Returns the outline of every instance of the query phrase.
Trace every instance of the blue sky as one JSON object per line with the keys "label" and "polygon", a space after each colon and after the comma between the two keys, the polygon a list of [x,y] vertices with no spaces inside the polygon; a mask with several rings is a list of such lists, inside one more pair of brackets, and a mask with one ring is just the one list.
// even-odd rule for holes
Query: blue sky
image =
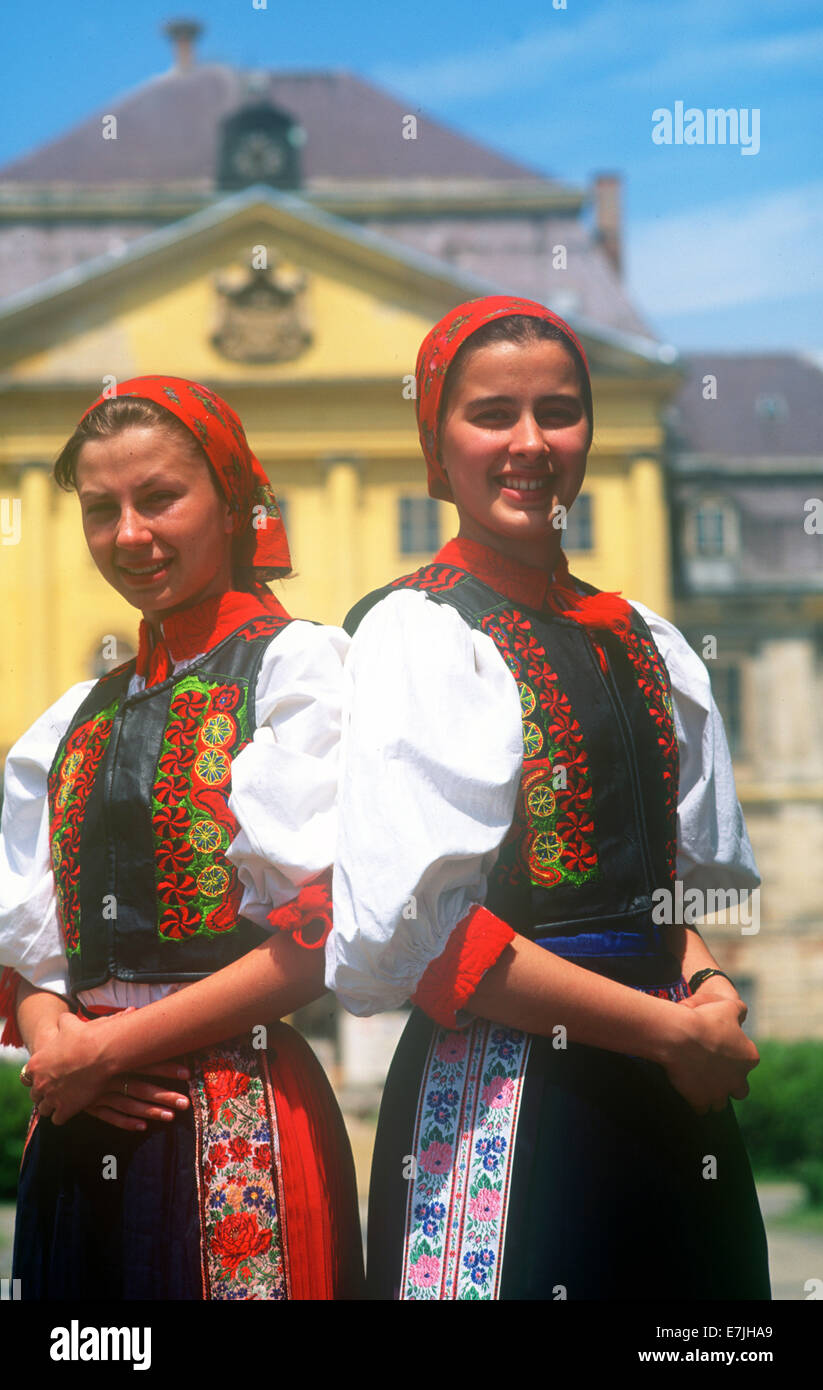
{"label": "blue sky", "polygon": [[[160,32],[162,20],[183,13],[199,18],[208,26],[199,47],[200,60],[279,68],[346,68],[389,89],[410,104],[547,174],[585,185],[598,170],[622,173],[628,281],[633,297],[659,335],[681,348],[823,351],[823,163],[820,134],[823,124],[823,11],[816,0],[566,0],[566,9],[553,9],[558,0],[447,0],[378,0],[318,5],[268,0],[266,9],[254,9],[252,0],[193,0],[179,9],[172,0],[139,0],[108,6],[69,0],[5,0],[0,29],[5,55],[0,107],[0,163],[47,140],[170,64],[170,47]],[[760,112],[760,151],[747,157],[737,145],[656,145],[651,136],[655,108],[673,109],[677,100],[703,111],[710,107]]]}

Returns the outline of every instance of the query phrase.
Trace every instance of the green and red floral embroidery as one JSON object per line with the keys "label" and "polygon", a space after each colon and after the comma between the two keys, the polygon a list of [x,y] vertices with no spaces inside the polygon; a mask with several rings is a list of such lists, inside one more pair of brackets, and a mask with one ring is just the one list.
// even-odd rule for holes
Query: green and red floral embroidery
{"label": "green and red floral embroidery", "polygon": [[191,1057],[192,1075],[190,1090],[194,1112],[197,1148],[196,1156],[201,1225],[201,1251],[204,1297],[214,1300],[286,1300],[289,1296],[284,1231],[280,1216],[279,1147],[276,1112],[265,1052],[254,1052],[246,1043],[231,1041]]}
{"label": "green and red floral embroidery", "polygon": [[159,759],[152,799],[158,905],[158,933],[162,939],[177,940],[194,935],[221,933],[235,927],[242,890],[235,868],[224,854],[237,832],[237,823],[228,806],[232,760],[250,740],[247,683],[228,683],[192,675],[181,680],[175,688]]}
{"label": "green and red floral embroidery", "polygon": [[78,851],[85,809],[98,768],[106,750],[119,702],[119,697],[100,713],[77,727],[67,738],[60,757],[55,761],[48,779],[48,798],[50,817],[50,846],[56,893],[57,912],[67,953],[74,954],[79,950],[79,903],[78,899],[79,867]]}
{"label": "green and red floral embroidery", "polygon": [[545,648],[537,641],[527,617],[513,608],[482,617],[479,628],[492,638],[516,680],[520,696],[523,725],[523,769],[514,818],[501,850],[495,873],[498,881],[513,888],[526,881],[544,888],[567,882],[576,886],[600,877],[594,837],[594,824],[590,810],[593,796],[590,773],[581,730],[565,692],[560,688],[557,675],[548,662]]}
{"label": "green and red floral embroidery", "polygon": [[673,705],[670,681],[666,667],[654,642],[632,631],[623,640],[626,653],[634,669],[640,690],[656,727],[663,766],[663,784],[667,823],[666,844],[667,865],[673,879],[676,875],[678,794],[679,790],[679,752],[673,714]]}

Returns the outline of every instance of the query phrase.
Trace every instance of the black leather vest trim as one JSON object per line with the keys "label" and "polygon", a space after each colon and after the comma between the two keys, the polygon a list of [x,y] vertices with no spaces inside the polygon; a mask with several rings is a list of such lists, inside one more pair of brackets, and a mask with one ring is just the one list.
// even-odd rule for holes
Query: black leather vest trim
{"label": "black leather vest trim", "polygon": [[161,683],[128,697],[134,661],[98,681],[78,710],[59,747],[49,775],[52,861],[73,991],[87,990],[111,978],[152,982],[195,980],[223,967],[266,938],[266,931],[236,914],[242,891],[236,870],[223,855],[237,828],[228,806],[232,760],[250,740],[256,725],[254,699],[257,676],[267,646],[290,619],[268,614],[250,621],[197,661]]}
{"label": "black leather vest trim", "polygon": [[546,611],[536,612],[498,593],[470,573],[436,563],[364,598],[354,607],[343,625],[352,634],[374,603],[401,587],[423,590],[432,601],[454,607],[468,624],[491,637],[519,685],[524,731],[523,775],[514,820],[489,879],[486,906],[522,934],[563,955],[614,973],[643,973],[646,964],[655,978],[679,974],[652,919],[652,891],[673,887],[676,839],[677,752],[668,675],[645,622],[634,609],[628,639],[598,628],[595,639],[606,657],[604,670],[589,632],[580,623]]}

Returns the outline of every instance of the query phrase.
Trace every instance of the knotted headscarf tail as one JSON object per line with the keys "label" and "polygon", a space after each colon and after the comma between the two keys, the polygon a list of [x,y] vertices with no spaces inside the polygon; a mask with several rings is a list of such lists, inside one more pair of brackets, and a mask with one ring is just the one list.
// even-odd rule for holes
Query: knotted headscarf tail
{"label": "knotted headscarf tail", "polygon": [[[112,394],[116,398],[130,397],[149,400],[162,407],[188,428],[208,458],[221,490],[235,517],[234,563],[240,567],[290,571],[291,563],[287,537],[275,496],[265,472],[250,448],[240,419],[225,401],[208,388],[186,379],[160,375],[146,375],[119,383]],[[102,394],[83,414],[83,419],[112,396]]]}
{"label": "knotted headscarf tail", "polygon": [[[582,344],[570,326],[560,317],[538,302],[511,296],[487,296],[462,303],[449,311],[427,334],[419,350],[416,367],[416,410],[421,447],[426,461],[430,497],[454,501],[445,472],[439,459],[438,417],[446,375],[459,348],[477,330],[493,320],[523,315],[552,323],[577,350],[590,383],[588,362]],[[604,628],[627,635],[631,622],[631,606],[616,592],[601,592],[595,595],[581,595],[571,586],[567,558],[561,550],[546,601],[556,611],[590,629]],[[606,660],[600,651],[601,664]]]}

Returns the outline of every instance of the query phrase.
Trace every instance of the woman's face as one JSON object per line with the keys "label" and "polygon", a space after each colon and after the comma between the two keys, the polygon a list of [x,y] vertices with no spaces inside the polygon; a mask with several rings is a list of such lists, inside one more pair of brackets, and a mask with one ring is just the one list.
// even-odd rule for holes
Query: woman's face
{"label": "woman's face", "polygon": [[129,428],[111,438],[86,441],[79,453],[76,476],[85,536],[93,559],[104,578],[155,627],[169,610],[192,604],[232,588],[232,515],[226,501],[218,494],[204,460],[195,456],[175,434],[152,426]]}
{"label": "woman's face", "polygon": [[568,511],[577,496],[584,477],[590,432],[574,360],[560,342],[540,340],[523,344],[500,342],[481,347],[468,356],[451,393],[441,431],[441,456],[460,518],[460,534],[526,563],[541,567],[554,564],[562,539],[558,503]]}

